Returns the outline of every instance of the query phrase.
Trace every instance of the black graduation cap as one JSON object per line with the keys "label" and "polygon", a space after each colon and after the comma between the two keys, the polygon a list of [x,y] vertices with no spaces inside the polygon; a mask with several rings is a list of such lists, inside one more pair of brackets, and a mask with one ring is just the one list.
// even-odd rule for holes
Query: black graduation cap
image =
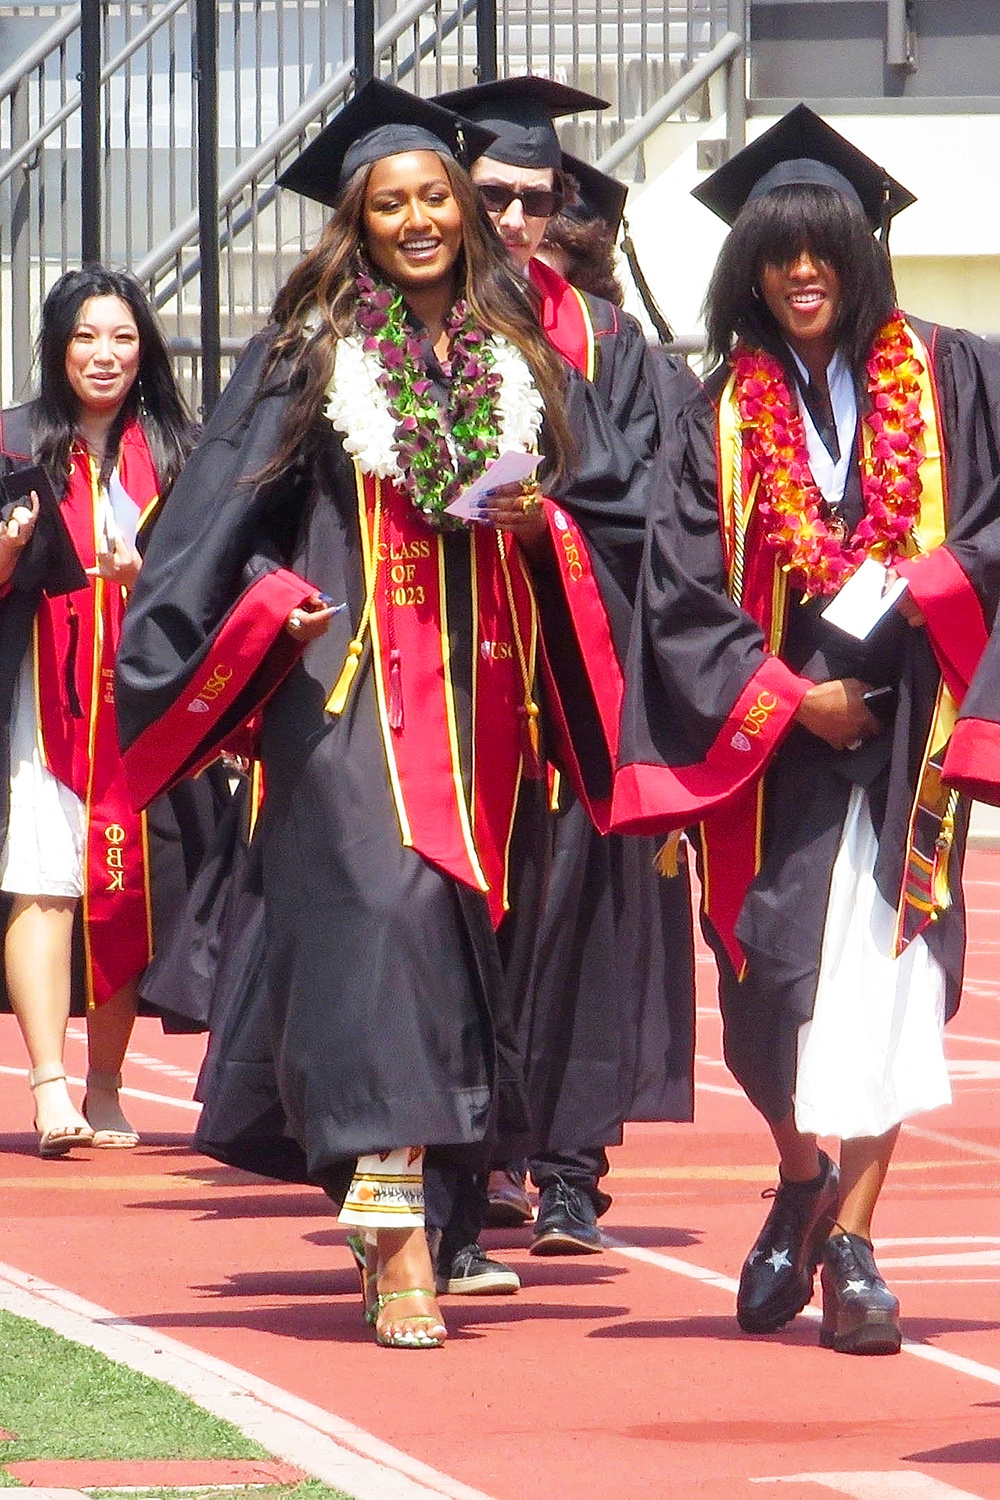
{"label": "black graduation cap", "polygon": [[468,117],[494,133],[496,139],[482,154],[511,165],[529,168],[561,167],[562,154],[552,119],[579,112],[606,108],[608,101],[540,76],[525,75],[452,91],[435,96],[435,102]]}
{"label": "black graduation cap", "polygon": [[562,214],[581,223],[588,222],[596,218],[603,220],[616,236],[622,219],[628,194],[627,186],[588,163],[564,151],[561,160],[563,170],[574,178],[579,188],[579,198],[577,202],[564,201],[560,210]]}
{"label": "black graduation cap", "polygon": [[861,207],[873,230],[884,230],[894,215],[916,201],[916,197],[802,102],[693,190],[693,196],[732,226],[745,204],[781,186],[807,184],[833,187]]}
{"label": "black graduation cap", "polygon": [[333,208],[344,185],[359,167],[404,151],[427,149],[448,154],[466,165],[484,152],[494,138],[494,131],[459,118],[454,112],[375,78],[365,83],[351,99],[277,179],[279,185]]}

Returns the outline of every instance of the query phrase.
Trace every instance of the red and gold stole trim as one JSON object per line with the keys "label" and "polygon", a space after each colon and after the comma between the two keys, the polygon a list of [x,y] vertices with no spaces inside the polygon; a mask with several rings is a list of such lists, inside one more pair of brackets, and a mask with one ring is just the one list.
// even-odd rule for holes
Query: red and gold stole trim
{"label": "red and gold stole trim", "polygon": [[[146,967],[153,951],[147,817],[132,810],[117,735],[114,700],[114,665],[125,603],[123,591],[97,576],[87,590],[50,600],[43,595],[35,620],[36,704],[40,753],[47,768],[83,801],[86,815],[83,914],[87,1008],[103,1004]],[[62,512],[83,565],[90,569],[96,563],[99,474],[85,447],[74,446]],[[141,429],[133,423],[123,436],[118,466],[121,483],[146,517],[157,505],[158,481]]]}
{"label": "red and gold stole trim", "polygon": [[558,273],[541,261],[533,258],[529,263],[529,276],[542,298],[541,320],[544,332],[559,353],[591,382],[595,379],[597,365],[595,333],[589,307],[582,293]]}
{"label": "red and gold stole trim", "polygon": [[[446,568],[446,548],[455,539],[425,525],[404,493],[388,482],[362,473],[355,464],[359,522],[366,583],[366,603],[342,674],[326,706],[334,714],[344,709],[366,631],[371,637],[375,692],[390,785],[403,843],[464,884],[485,893],[495,926],[507,908],[507,866],[518,791],[526,766],[525,726],[535,665],[538,623],[530,580],[511,541],[485,529],[469,528],[470,597],[454,600]],[[451,645],[451,611],[458,606],[468,611],[473,624],[471,721],[464,738],[471,749],[471,764],[463,764],[463,737]]]}
{"label": "red and gold stole trim", "polygon": [[[770,652],[780,653],[787,621],[788,595],[786,576],[760,529],[756,508],[758,478],[743,447],[739,415],[734,398],[735,379],[732,375],[722,394],[717,415],[717,450],[720,519],[731,597],[761,625]],[[927,738],[911,819],[903,882],[897,904],[896,953],[950,903],[947,875],[956,801],[940,784],[940,765],[955,718],[955,702],[946,687],[942,686]],[[725,940],[732,957],[740,952],[731,928],[749,885],[759,870],[762,857],[763,787],[760,781],[728,805],[724,814],[707,819],[702,830],[705,877],[702,906]],[[942,448],[943,429],[933,371],[933,353],[909,325],[905,329],[924,371],[919,378],[921,415],[924,421],[920,512],[911,537],[910,556],[931,550],[942,542],[948,529],[947,480]],[[859,423],[866,452],[872,439],[865,422]]]}

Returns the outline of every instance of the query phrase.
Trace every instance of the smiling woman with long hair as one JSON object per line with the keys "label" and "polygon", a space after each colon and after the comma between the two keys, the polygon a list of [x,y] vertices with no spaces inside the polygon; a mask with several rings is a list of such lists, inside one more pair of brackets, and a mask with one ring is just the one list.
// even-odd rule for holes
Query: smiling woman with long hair
{"label": "smiling woman with long hair", "polygon": [[[169,491],[192,440],[191,425],[172,377],[163,338],[140,286],[126,274],[91,265],[60,277],[45,299],[39,343],[40,388],[33,402],[2,414],[2,465],[8,473],[41,464],[60,502],[59,513],[82,571],[66,593],[53,583],[53,529],[39,519],[37,492],[11,511],[0,531],[0,718],[4,722],[0,838],[0,888],[11,897],[5,944],[6,987],[29,1053],[40,1153],[61,1156],[77,1145],[134,1146],[138,1139],[118,1106],[120,1071],[135,1014],[137,978],[150,959],[149,832],[129,807],[116,736],[110,678],[125,605],[141,564],[134,538]],[[71,990],[73,928],[80,897],[86,898],[83,926],[89,1051],[87,1090],[81,1115],[69,1100],[63,1057]]]}
{"label": "smiling woman with long hair", "polygon": [[[745,1332],[772,1333],[810,1301],[817,1264],[822,1262],[822,1346],[855,1354],[893,1354],[900,1348],[899,1303],[879,1274],[871,1244],[872,1219],[902,1120],[950,1100],[942,1027],[959,1003],[964,949],[961,868],[969,805],[942,782],[941,765],[959,701],[985,642],[998,601],[997,468],[1000,359],[973,336],[916,320],[899,311],[881,230],[912,196],[802,105],[700,186],[696,194],[732,226],[709,286],[706,326],[718,366],[679,424],[682,439],[663,459],[644,578],[644,625],[624,721],[630,728],[615,798],[619,824],[630,831],[702,821],[704,927],[718,960],[726,1060],[774,1135],[780,1177],[766,1221],[742,1268],[736,1314]],[[818,1147],[818,1136],[840,1139],[839,1165]]]}
{"label": "smiling woman with long hair", "polygon": [[[118,660],[119,708],[126,757],[138,801],[215,753],[231,732],[255,719],[266,790],[253,845],[264,893],[259,967],[244,970],[213,1038],[198,1142],[215,1156],[321,1184],[368,1245],[356,1246],[377,1341],[393,1347],[438,1347],[445,1338],[424,1228],[422,1180],[425,1148],[479,1157],[487,1140],[526,1128],[510,1045],[510,996],[521,994],[544,846],[544,750],[558,744],[598,818],[606,808],[615,730],[615,661],[585,535],[571,513],[571,479],[588,455],[588,404],[540,333],[530,291],[510,269],[455,158],[476,128],[385,84],[368,84],[285,174],[284,183],[333,207],[329,226],[277,296],[271,328],[250,345],[180,482],[146,560]],[[565,486],[565,503],[553,504],[531,480],[487,489],[464,520],[446,509],[502,453],[542,455],[544,484]],[[601,476],[604,489],[630,484],[635,468],[623,455],[620,472]],[[542,680],[556,720],[541,722]],[[569,675],[575,693],[561,696],[556,675]]]}

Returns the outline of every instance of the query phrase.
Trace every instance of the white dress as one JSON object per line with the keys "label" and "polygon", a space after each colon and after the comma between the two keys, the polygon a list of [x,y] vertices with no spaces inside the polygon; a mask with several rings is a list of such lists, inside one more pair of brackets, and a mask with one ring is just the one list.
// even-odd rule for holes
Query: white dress
{"label": "white dress", "polygon": [[878,845],[863,787],[854,787],[831,880],[813,1018],[799,1030],[794,1119],[798,1130],[845,1139],[880,1136],[905,1118],[951,1102],[951,1088],[944,1054],[945,974],[922,937],[915,938],[897,959],[890,956],[896,915],[875,885],[874,868]]}
{"label": "white dress", "polygon": [[[891,956],[895,914],[876,887],[874,875],[878,846],[865,789],[855,786],[851,794],[831,881],[813,1015],[799,1030],[794,1115],[798,1130],[843,1139],[880,1136],[907,1117],[951,1102],[951,1092],[943,1045],[946,990],[944,972],[921,936],[913,940],[897,959]],[[842,498],[848,457],[853,449],[857,410],[852,381],[839,354],[828,369],[828,385],[844,459],[834,465],[799,395],[813,477],[828,500],[836,503]]]}
{"label": "white dress", "polygon": [[28,895],[79,898],[83,892],[83,866],[85,842],[85,811],[83,802],[47,770],[39,753],[34,685],[34,648],[30,644],[19,672],[13,697],[10,745],[10,806],[6,839],[0,854],[0,891]]}

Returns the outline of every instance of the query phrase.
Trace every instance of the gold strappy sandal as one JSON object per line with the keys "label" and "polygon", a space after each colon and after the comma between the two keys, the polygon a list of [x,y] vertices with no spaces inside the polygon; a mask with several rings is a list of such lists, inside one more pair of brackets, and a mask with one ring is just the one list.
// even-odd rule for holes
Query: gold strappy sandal
{"label": "gold strappy sandal", "polygon": [[[375,1316],[374,1321],[376,1342],[382,1347],[402,1349],[422,1349],[443,1348],[445,1337],[436,1336],[432,1337],[429,1332],[418,1328],[411,1328],[393,1333],[384,1333],[378,1326],[378,1316],[387,1305],[401,1299],[418,1296],[435,1299],[437,1295],[432,1289],[416,1287],[392,1292],[377,1294],[374,1309]],[[440,1316],[424,1315],[407,1315],[407,1322],[425,1324],[445,1329]]]}

